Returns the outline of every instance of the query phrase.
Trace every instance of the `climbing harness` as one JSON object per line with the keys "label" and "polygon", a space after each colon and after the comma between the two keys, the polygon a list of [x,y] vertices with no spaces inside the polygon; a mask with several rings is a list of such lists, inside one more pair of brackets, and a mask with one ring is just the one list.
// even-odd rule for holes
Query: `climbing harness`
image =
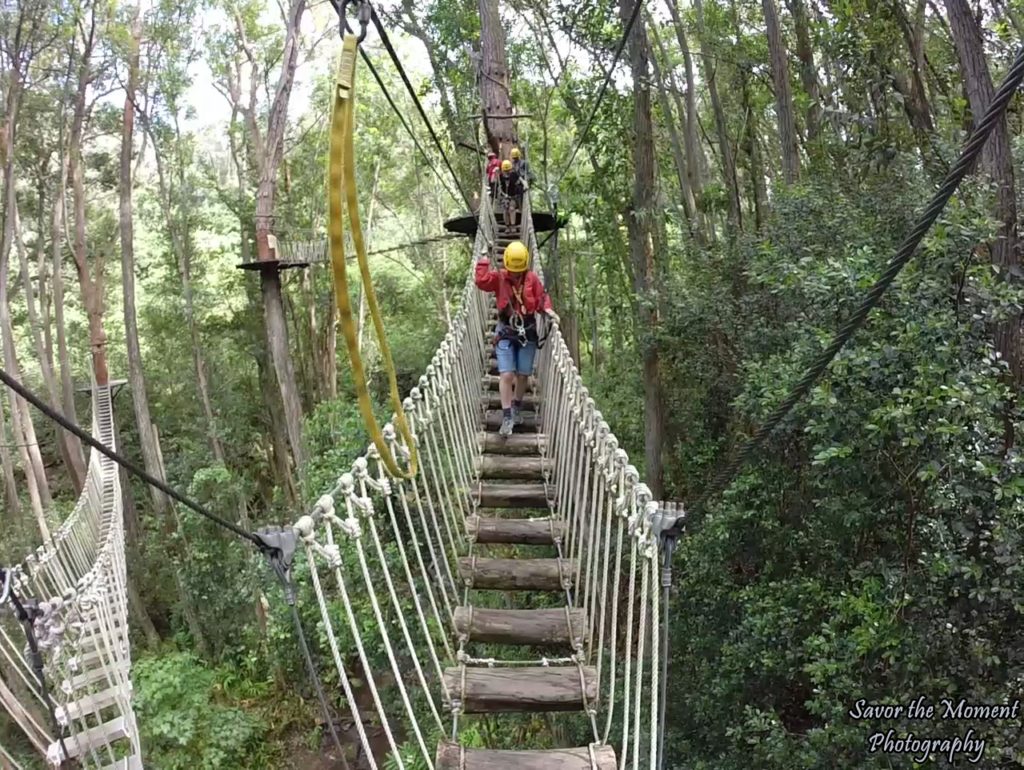
{"label": "climbing harness", "polygon": [[[330,136],[328,192],[329,215],[328,228],[330,254],[339,322],[350,358],[357,400],[366,427],[383,463],[391,474],[407,478],[415,477],[418,463],[416,444],[404,412],[395,369],[370,273],[358,209],[358,199],[354,163],[354,121],[356,58],[359,42],[365,38],[371,13],[369,3],[361,0],[342,0],[339,10],[341,28],[345,30],[337,75]],[[357,338],[357,327],[350,300],[344,241],[343,206],[347,206],[350,231],[360,270],[362,288],[378,340],[383,366],[388,378],[390,400],[395,413],[395,422],[409,452],[408,471],[401,471],[384,437],[374,412]],[[360,35],[354,34],[348,25],[346,11],[351,2],[356,4],[360,26]]]}

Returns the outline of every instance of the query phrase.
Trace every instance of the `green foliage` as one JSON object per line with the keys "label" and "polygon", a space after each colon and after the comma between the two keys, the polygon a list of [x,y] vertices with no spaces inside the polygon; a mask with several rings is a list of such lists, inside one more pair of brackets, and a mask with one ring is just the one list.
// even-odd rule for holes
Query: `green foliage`
{"label": "green foliage", "polygon": [[260,735],[261,727],[253,716],[229,702],[230,697],[217,671],[209,669],[191,654],[166,652],[160,656],[146,658],[136,663],[133,674],[136,693],[135,705],[148,763],[166,770],[182,770],[196,768],[211,770],[253,766],[250,762],[250,753]]}

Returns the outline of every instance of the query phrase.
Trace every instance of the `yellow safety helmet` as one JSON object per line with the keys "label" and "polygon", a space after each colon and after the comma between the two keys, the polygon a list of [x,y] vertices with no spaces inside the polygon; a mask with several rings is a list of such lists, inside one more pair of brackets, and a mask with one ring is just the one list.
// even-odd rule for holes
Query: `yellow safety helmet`
{"label": "yellow safety helmet", "polygon": [[513,273],[520,273],[525,272],[528,268],[529,255],[527,247],[521,241],[514,241],[506,247],[504,254],[504,265],[506,270]]}
{"label": "yellow safety helmet", "polygon": [[519,159],[520,157],[520,151],[518,147],[516,147],[511,149],[511,158],[515,159]]}
{"label": "yellow safety helmet", "polygon": [[512,162],[507,159],[502,161],[501,168],[502,171],[507,172],[512,170]]}

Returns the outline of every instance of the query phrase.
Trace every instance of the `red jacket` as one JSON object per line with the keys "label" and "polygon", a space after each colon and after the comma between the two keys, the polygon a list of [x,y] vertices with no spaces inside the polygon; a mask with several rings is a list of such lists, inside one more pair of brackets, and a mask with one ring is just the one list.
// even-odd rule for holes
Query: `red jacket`
{"label": "red jacket", "polygon": [[482,290],[496,293],[499,313],[505,309],[514,298],[513,286],[522,286],[522,307],[516,307],[519,303],[517,299],[511,309],[527,315],[552,309],[551,301],[536,273],[528,270],[521,282],[515,281],[507,270],[491,270],[489,260],[485,258],[477,262],[475,269],[475,284]]}
{"label": "red jacket", "polygon": [[488,182],[492,183],[496,180],[498,172],[500,169],[501,163],[498,158],[489,159],[486,169],[486,173]]}

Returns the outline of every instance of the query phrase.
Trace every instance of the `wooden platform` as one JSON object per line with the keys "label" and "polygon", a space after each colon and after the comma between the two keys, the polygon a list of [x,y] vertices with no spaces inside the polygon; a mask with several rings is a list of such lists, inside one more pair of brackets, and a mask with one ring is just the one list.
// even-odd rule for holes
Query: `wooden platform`
{"label": "wooden platform", "polygon": [[447,691],[460,700],[464,713],[554,712],[582,710],[585,703],[594,703],[597,698],[597,672],[595,667],[582,667],[582,682],[580,668],[575,665],[564,666],[487,668],[469,668],[455,667],[445,670],[444,677]]}
{"label": "wooden platform", "polygon": [[544,433],[514,434],[508,437],[501,437],[495,432],[487,432],[480,435],[480,443],[485,454],[484,457],[485,461],[495,455],[539,455],[546,439]]}
{"label": "wooden platform", "polygon": [[483,481],[473,489],[473,495],[479,502],[479,506],[491,508],[511,508],[520,507],[547,508],[547,497],[545,485],[541,483],[520,483]]}
{"label": "wooden platform", "polygon": [[493,479],[509,479],[532,480],[543,479],[544,461],[541,456],[530,456],[512,457],[506,456],[484,455],[478,465],[481,477],[486,480]]}
{"label": "wooden platform", "polygon": [[456,607],[454,621],[457,632],[465,635],[473,642],[520,645],[571,647],[582,638],[586,627],[586,617],[583,609],[572,609],[567,613],[565,608],[512,610]]}
{"label": "wooden platform", "polygon": [[609,746],[595,747],[594,752],[594,765],[591,760],[591,750],[586,747],[579,748],[524,751],[508,751],[477,749],[465,749],[456,743],[444,742],[439,745],[436,757],[436,770],[617,770],[615,751]]}
{"label": "wooden platform", "polygon": [[556,558],[538,559],[506,559],[474,556],[458,558],[459,574],[463,581],[472,588],[508,591],[563,591],[563,580],[572,583],[575,579],[577,566],[575,560],[560,560]]}
{"label": "wooden platform", "polygon": [[556,537],[561,538],[563,533],[563,523],[549,519],[522,519],[472,516],[466,519],[466,534],[478,543],[491,544],[554,545]]}

